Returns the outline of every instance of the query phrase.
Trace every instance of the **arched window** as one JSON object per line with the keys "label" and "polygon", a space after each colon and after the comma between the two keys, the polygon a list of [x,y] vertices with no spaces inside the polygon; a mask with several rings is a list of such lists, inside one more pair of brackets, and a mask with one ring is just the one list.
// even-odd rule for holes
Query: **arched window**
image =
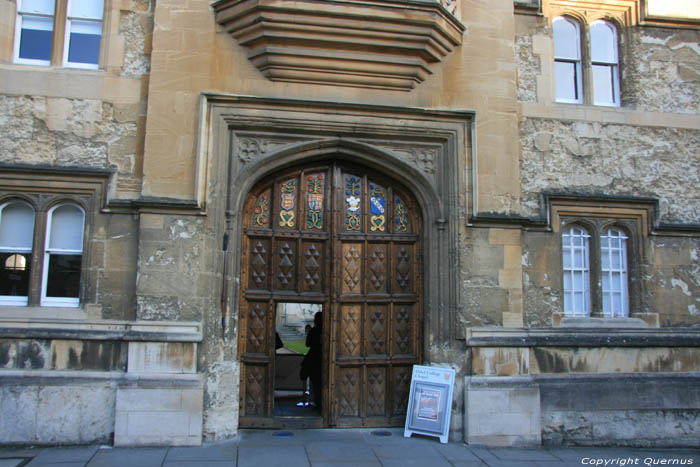
{"label": "arched window", "polygon": [[26,306],[28,302],[29,285],[35,213],[30,205],[22,201],[11,201],[0,206],[0,305]]}
{"label": "arched window", "polygon": [[48,215],[44,259],[41,306],[56,306],[75,307],[79,306],[80,277],[83,248],[83,238],[85,214],[81,208],[72,204],[60,204],[49,211]]}
{"label": "arched window", "polygon": [[601,236],[601,262],[603,306],[602,311],[604,317],[628,317],[628,282],[627,259],[627,236],[619,229],[612,228],[604,231]]}
{"label": "arched window", "polygon": [[613,24],[605,21],[595,21],[590,25],[591,47],[591,58],[593,89],[593,104],[600,105],[619,106],[619,74],[617,30]]}
{"label": "arched window", "polygon": [[580,28],[577,22],[565,17],[558,17],[553,20],[555,71],[556,100],[559,102],[578,103],[582,102],[582,85]]}
{"label": "arched window", "polygon": [[589,233],[580,226],[571,226],[562,234],[562,249],[564,296],[564,310],[566,316],[590,316],[590,284]]}

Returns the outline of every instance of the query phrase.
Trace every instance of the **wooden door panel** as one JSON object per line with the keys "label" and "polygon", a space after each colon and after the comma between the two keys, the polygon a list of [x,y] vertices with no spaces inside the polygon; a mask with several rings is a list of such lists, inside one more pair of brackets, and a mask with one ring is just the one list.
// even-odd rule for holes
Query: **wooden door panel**
{"label": "wooden door panel", "polygon": [[388,312],[388,305],[373,304],[366,305],[368,311],[367,314],[365,335],[366,337],[366,355],[385,358],[389,355],[387,351],[388,347],[387,343],[388,337],[388,323],[389,319]]}
{"label": "wooden door panel", "polygon": [[341,290],[343,294],[358,294],[362,293],[362,265],[364,245],[361,243],[342,243],[341,260],[342,265],[341,274],[342,281]]}
{"label": "wooden door panel", "polygon": [[248,364],[244,366],[245,372],[245,395],[244,416],[263,416],[268,415],[267,410],[268,406],[267,395],[269,391],[268,385],[267,368],[263,365],[254,365]]}
{"label": "wooden door panel", "polygon": [[302,292],[323,292],[327,289],[325,285],[327,280],[325,270],[326,259],[324,242],[315,241],[302,241],[301,254],[301,284],[300,288]]}
{"label": "wooden door panel", "polygon": [[268,340],[269,330],[269,302],[259,302],[249,301],[247,307],[246,334],[246,338],[244,342],[244,354],[257,354],[267,356],[269,344]]}
{"label": "wooden door panel", "polygon": [[405,416],[407,408],[410,388],[410,384],[412,372],[412,365],[408,365],[406,366],[394,366],[392,369],[392,415],[397,416]]}
{"label": "wooden door panel", "polygon": [[273,282],[275,290],[286,291],[296,291],[296,285],[297,244],[296,239],[282,238],[275,239],[274,256],[274,272]]}
{"label": "wooden door panel", "polygon": [[367,381],[366,385],[367,389],[367,417],[387,417],[386,403],[387,393],[387,374],[388,368],[385,366],[367,367]]}
{"label": "wooden door panel", "polygon": [[392,292],[395,294],[406,294],[415,292],[413,272],[415,259],[412,244],[406,244],[401,243],[393,245],[393,271]]}
{"label": "wooden door panel", "polygon": [[366,289],[369,294],[387,294],[388,255],[388,245],[385,243],[368,243],[367,271],[367,280]]}
{"label": "wooden door panel", "polygon": [[274,380],[274,310],[276,300],[323,303],[328,354],[324,359],[327,384],[323,422],[331,426],[348,427],[402,425],[405,417],[412,366],[421,362],[422,305],[420,280],[421,222],[415,201],[409,193],[377,175],[370,177],[355,168],[347,172],[338,164],[322,167],[291,169],[257,185],[245,202],[241,263],[241,284],[239,353],[241,357],[241,426],[260,427],[283,426],[289,422],[274,416],[272,387]]}
{"label": "wooden door panel", "polygon": [[392,339],[394,355],[406,355],[415,356],[414,344],[416,341],[416,321],[414,306],[413,304],[394,304],[393,309],[393,317],[392,321],[393,327],[393,334]]}
{"label": "wooden door panel", "polygon": [[361,312],[362,306],[359,304],[353,304],[349,305],[342,305],[340,308],[340,324],[338,332],[338,353],[339,357],[357,356],[361,355],[361,347],[362,337],[361,333],[362,319]]}
{"label": "wooden door panel", "polygon": [[249,255],[250,261],[248,272],[248,288],[256,290],[268,290],[270,287],[270,261],[271,239],[267,238],[251,238]]}
{"label": "wooden door panel", "polygon": [[337,409],[340,417],[360,417],[360,399],[361,391],[360,368],[354,367],[341,367],[337,372],[337,378],[336,391],[338,408]]}

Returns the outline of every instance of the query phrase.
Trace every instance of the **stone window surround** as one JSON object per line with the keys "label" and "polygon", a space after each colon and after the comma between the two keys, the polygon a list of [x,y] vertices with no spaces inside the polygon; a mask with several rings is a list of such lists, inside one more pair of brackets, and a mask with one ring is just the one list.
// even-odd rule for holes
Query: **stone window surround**
{"label": "stone window surround", "polygon": [[[90,313],[89,304],[96,302],[89,292],[97,284],[91,284],[88,270],[93,259],[90,246],[93,239],[93,227],[96,217],[105,205],[107,192],[107,183],[112,171],[98,170],[46,168],[30,166],[8,166],[0,165],[0,204],[13,200],[21,200],[31,205],[35,212],[34,238],[28,301],[28,306],[0,306],[0,312],[4,317],[27,318],[40,318],[53,317],[61,319],[86,319]],[[42,279],[47,216],[53,207],[66,202],[79,206],[85,214],[79,302],[79,308],[41,307]]]}
{"label": "stone window surround", "polygon": [[[556,101],[554,88],[556,81],[556,77],[552,68],[552,96],[557,104],[581,104],[592,105],[596,107],[617,107],[621,105],[622,84],[621,79],[624,62],[623,46],[625,42],[623,31],[624,22],[607,14],[594,15],[586,13],[585,15],[575,11],[565,10],[558,15],[551,18],[550,25],[556,18],[563,18],[568,21],[576,23],[580,36],[580,57],[579,61],[582,74],[579,102]],[[615,28],[617,41],[617,76],[615,84],[615,91],[617,95],[617,104],[594,104],[594,91],[591,50],[591,36],[590,29],[593,21],[604,21]]]}
{"label": "stone window surround", "polygon": [[[66,64],[64,58],[64,50],[68,45],[66,38],[67,16],[68,0],[55,0],[54,21],[53,29],[51,57],[49,66],[56,67],[74,68],[91,70],[96,69],[102,69],[105,63],[106,43],[105,38],[108,32],[108,17],[109,13],[108,2],[104,4],[103,11],[99,60],[97,67],[84,67]],[[28,65],[22,61],[18,62],[18,43],[20,36],[20,32],[16,30],[13,35],[14,39],[14,43],[12,55],[12,61],[18,65]],[[17,30],[19,20],[16,9],[16,1],[15,4],[15,20],[13,26]],[[44,66],[42,65],[34,65],[28,64],[31,66]]]}
{"label": "stone window surround", "polygon": [[[602,315],[602,295],[600,253],[600,237],[607,228],[616,228],[623,231],[627,236],[628,316],[624,318],[616,317],[612,320],[635,320],[648,318],[640,315],[641,300],[643,283],[640,279],[640,269],[645,260],[646,249],[644,246],[651,229],[652,207],[645,203],[601,201],[550,199],[550,219],[553,232],[558,235],[557,248],[561,266],[562,245],[561,235],[566,228],[573,225],[579,225],[586,229],[591,236],[589,245],[591,310],[590,316],[583,318],[577,318],[577,321],[589,321],[591,325],[599,325],[601,320],[611,319]],[[560,313],[554,313],[553,320],[554,325],[565,325],[570,318],[564,314],[563,308]],[[563,290],[563,275],[559,289]]]}

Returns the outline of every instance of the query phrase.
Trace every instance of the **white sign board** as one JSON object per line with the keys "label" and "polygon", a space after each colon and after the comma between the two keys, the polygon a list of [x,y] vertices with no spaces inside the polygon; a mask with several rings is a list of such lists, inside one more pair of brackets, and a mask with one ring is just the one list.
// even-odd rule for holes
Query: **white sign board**
{"label": "white sign board", "polygon": [[451,369],[414,365],[413,369],[404,435],[406,437],[410,437],[412,433],[438,437],[441,443],[447,443],[449,430],[455,375],[455,371]]}

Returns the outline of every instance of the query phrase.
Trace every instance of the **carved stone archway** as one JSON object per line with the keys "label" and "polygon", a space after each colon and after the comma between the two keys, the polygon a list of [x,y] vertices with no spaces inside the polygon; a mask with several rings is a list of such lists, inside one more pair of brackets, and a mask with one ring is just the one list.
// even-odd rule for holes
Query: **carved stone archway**
{"label": "carved stone archway", "polygon": [[223,320],[226,325],[225,334],[236,340],[239,295],[241,218],[246,197],[254,185],[269,174],[300,164],[330,160],[360,165],[399,182],[411,190],[423,217],[421,239],[423,246],[423,355],[426,362],[439,362],[442,354],[439,348],[462,335],[456,318],[459,308],[459,275],[458,234],[460,224],[465,224],[472,168],[468,164],[471,154],[473,113],[310,101],[234,96],[204,95],[202,109],[206,112],[202,120],[209,125],[201,155],[210,154],[211,160],[200,160],[198,173],[201,186],[214,186],[210,199],[203,200],[217,217],[229,243],[224,273],[228,280],[225,288],[227,294]]}

